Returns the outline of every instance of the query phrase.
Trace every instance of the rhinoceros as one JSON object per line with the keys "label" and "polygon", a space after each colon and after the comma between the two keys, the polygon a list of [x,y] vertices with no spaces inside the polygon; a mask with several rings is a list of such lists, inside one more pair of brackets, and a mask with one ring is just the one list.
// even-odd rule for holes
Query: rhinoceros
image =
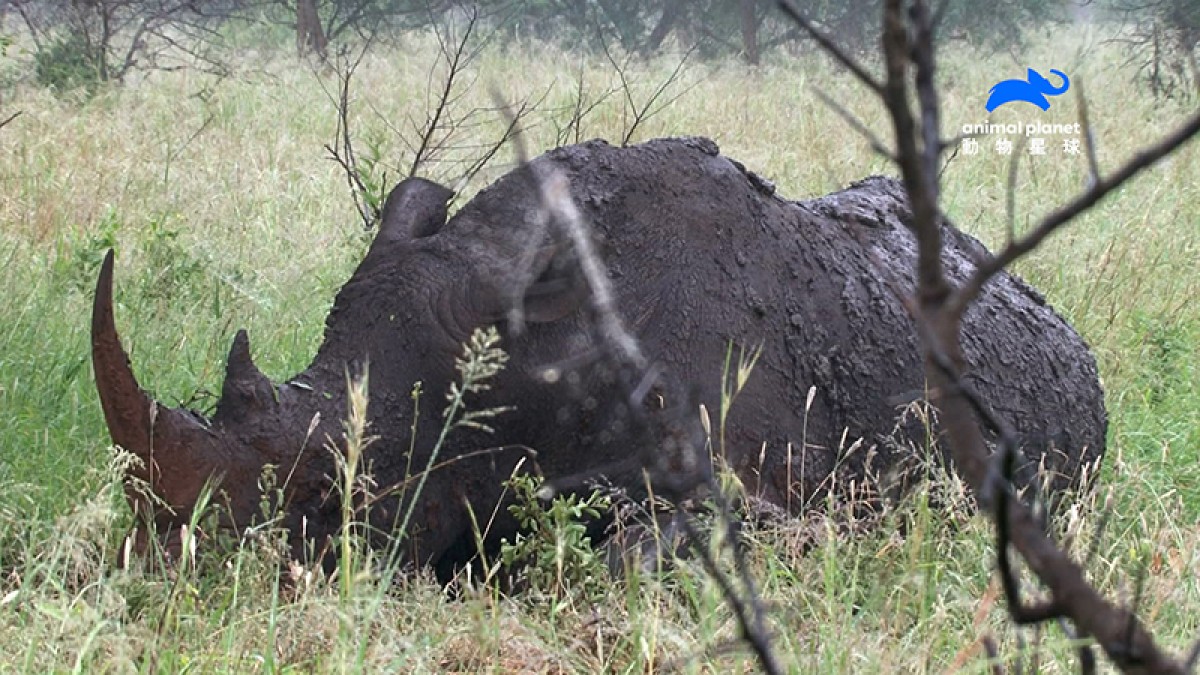
{"label": "rhinoceros", "polygon": [[[272,472],[294,556],[313,557],[343,524],[330,439],[340,439],[347,408],[347,374],[369,368],[369,433],[377,437],[362,457],[376,492],[368,518],[375,532],[387,532],[410,507],[412,475],[426,467],[443,424],[442,409],[465,340],[479,327],[497,326],[509,363],[471,403],[478,408],[505,408],[486,429],[458,428],[447,437],[407,522],[405,557],[414,565],[432,565],[444,579],[476,553],[475,526],[495,515],[483,546],[494,547],[518,526],[505,517],[503,481],[520,465],[536,466],[548,480],[592,474],[635,492],[645,479],[627,461],[638,450],[617,384],[600,362],[588,292],[581,292],[574,253],[553,241],[537,182],[519,168],[483,190],[447,220],[451,190],[421,178],[402,181],[387,198],[379,231],[358,268],[334,299],[320,347],[307,370],[276,384],[256,368],[245,331],[234,337],[221,394],[212,417],[159,405],[138,384],[114,327],[112,253],[104,260],[95,297],[92,336],[97,387],[112,441],[143,460],[129,471],[156,495],[128,491],[140,524],[137,548],[149,546],[149,525],[170,553],[207,480],[218,486],[222,528],[242,530],[262,518],[261,475]],[[912,320],[900,297],[912,291],[915,248],[903,187],[892,178],[872,177],[826,197],[794,202],[777,195],[773,184],[720,154],[714,142],[693,136],[618,148],[598,140],[552,150],[532,162],[532,170],[556,169],[568,178],[571,197],[591,229],[620,315],[644,354],[664,373],[646,397],[651,414],[685,405],[720,411],[730,354],[755,353],[758,360],[723,424],[723,459],[751,496],[800,513],[838,485],[868,485],[923,451],[938,431],[901,412],[926,395],[923,362]],[[965,317],[962,339],[970,382],[1020,436],[1024,486],[1037,479],[1055,491],[1078,486],[1085,466],[1097,464],[1104,451],[1107,420],[1094,358],[1082,338],[1026,283],[1004,272],[991,281]],[[987,252],[979,242],[945,223],[943,256],[949,278],[960,281]],[[511,317],[514,302],[524,308],[520,324]]]}

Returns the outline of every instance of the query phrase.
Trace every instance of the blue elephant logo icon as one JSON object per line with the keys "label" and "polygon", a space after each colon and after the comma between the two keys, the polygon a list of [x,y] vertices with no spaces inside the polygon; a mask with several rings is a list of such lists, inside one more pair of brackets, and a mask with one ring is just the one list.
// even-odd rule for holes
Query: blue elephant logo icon
{"label": "blue elephant logo icon", "polygon": [[989,97],[986,104],[986,108],[989,113],[1001,106],[1010,102],[1021,101],[1033,104],[1044,110],[1049,110],[1050,104],[1045,96],[1057,96],[1067,91],[1069,87],[1069,78],[1060,71],[1051,69],[1050,73],[1061,79],[1061,86],[1056,87],[1044,76],[1034,69],[1030,68],[1027,73],[1027,80],[1011,79],[999,82],[991,88]]}

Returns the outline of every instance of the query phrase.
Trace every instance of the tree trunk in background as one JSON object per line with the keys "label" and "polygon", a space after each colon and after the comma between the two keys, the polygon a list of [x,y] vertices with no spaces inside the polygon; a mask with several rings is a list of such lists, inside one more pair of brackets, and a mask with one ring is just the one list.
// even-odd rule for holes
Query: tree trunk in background
{"label": "tree trunk in background", "polygon": [[683,0],[666,0],[662,15],[654,27],[643,48],[643,53],[650,54],[658,50],[675,25],[681,13]]}
{"label": "tree trunk in background", "polygon": [[744,57],[750,65],[759,65],[759,48],[757,36],[758,25],[756,11],[757,0],[740,0],[740,9],[741,27]]}
{"label": "tree trunk in background", "polygon": [[314,53],[324,60],[327,53],[327,39],[322,26],[316,4],[316,0],[296,0],[296,36],[298,53],[302,56]]}

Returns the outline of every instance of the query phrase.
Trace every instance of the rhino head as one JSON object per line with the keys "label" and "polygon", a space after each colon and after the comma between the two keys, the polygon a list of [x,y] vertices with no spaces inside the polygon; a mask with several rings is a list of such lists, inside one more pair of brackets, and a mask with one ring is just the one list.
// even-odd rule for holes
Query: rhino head
{"label": "rhino head", "polygon": [[[444,391],[430,390],[454,380],[454,359],[473,329],[501,321],[518,301],[529,323],[552,321],[574,310],[585,296],[564,247],[553,242],[523,252],[518,222],[532,222],[529,202],[506,214],[515,225],[507,230],[483,231],[466,216],[460,226],[471,240],[443,232],[451,190],[427,180],[409,179],[397,185],[386,200],[379,231],[355,273],[338,294],[326,324],[325,338],[309,368],[282,383],[273,382],[254,365],[246,332],[238,331],[229,352],[221,395],[212,418],[158,403],[140,386],[118,334],[113,314],[113,251],[105,257],[96,287],[92,321],[92,357],[99,396],[112,441],[140,460],[129,471],[126,494],[138,521],[132,549],[141,555],[157,544],[169,559],[181,555],[181,527],[188,523],[207,483],[212,482],[220,526],[238,532],[262,519],[264,470],[273,471],[295,557],[312,557],[340,524],[331,447],[339,447],[347,408],[347,374],[370,362],[370,433],[381,435],[381,446],[367,459],[385,489],[423,467],[438,433]],[[459,528],[445,526],[456,504],[473,487],[465,467],[442,472],[428,483],[429,497],[413,515],[412,531],[429,533],[410,553],[421,561],[433,560],[452,545]],[[392,524],[408,503],[396,496],[380,500],[371,516],[381,528]],[[426,382],[426,401],[419,413],[407,395],[416,381]],[[528,259],[532,267],[516,275],[517,261]],[[445,458],[468,451],[443,449]],[[463,434],[462,443],[476,443],[470,434]],[[416,425],[418,438],[408,438]]]}

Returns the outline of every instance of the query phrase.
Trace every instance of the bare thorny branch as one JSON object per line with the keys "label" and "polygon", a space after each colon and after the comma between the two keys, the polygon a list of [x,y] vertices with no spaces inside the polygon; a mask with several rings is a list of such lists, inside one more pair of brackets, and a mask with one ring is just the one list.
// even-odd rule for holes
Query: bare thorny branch
{"label": "bare thorny branch", "polygon": [[556,124],[556,145],[564,145],[570,143],[581,143],[584,139],[584,121],[593,111],[612,95],[618,91],[619,87],[612,87],[589,99],[586,86],[585,65],[581,58],[579,65],[574,96],[569,108],[570,116],[565,124]]}
{"label": "bare thorny branch", "polygon": [[[1107,177],[1100,177],[1089,128],[1087,150],[1092,179],[1087,189],[1047,215],[1022,238],[1011,237],[1000,253],[980,263],[972,276],[958,289],[948,283],[941,266],[941,221],[937,164],[947,144],[939,137],[939,111],[935,78],[935,19],[926,0],[885,0],[883,44],[886,78],[882,84],[811,24],[790,0],[779,0],[780,7],[842,64],[882,98],[892,121],[896,145],[894,156],[903,178],[913,216],[911,226],[918,241],[917,298],[907,301],[924,345],[927,373],[956,468],[975,492],[981,509],[996,522],[999,570],[1011,616],[1017,624],[1036,624],[1058,619],[1081,638],[1093,638],[1112,662],[1127,673],[1181,673],[1191,671],[1200,655],[1199,641],[1183,662],[1163,652],[1136,617],[1137,599],[1128,610],[1109,601],[1087,582],[1083,570],[1052,540],[1033,511],[1014,492],[1011,473],[1016,450],[1008,425],[994,414],[961,377],[963,362],[959,339],[963,313],[995,274],[1037,247],[1052,233],[1074,220],[1120,186],[1200,133],[1200,114],[1195,115],[1156,144],[1137,153]],[[1017,577],[1008,556],[1012,547],[1049,592],[1049,599],[1034,605],[1022,604]],[[993,459],[977,418],[1000,435],[1000,447]],[[1080,647],[1080,663],[1084,673],[1095,669],[1090,647]],[[913,88],[918,106],[915,114],[909,100]],[[993,657],[995,645],[985,644]]]}
{"label": "bare thorny branch", "polygon": [[135,69],[173,71],[190,67],[223,77],[228,74],[228,66],[213,56],[210,48],[222,39],[210,16],[191,0],[98,0],[87,2],[38,4],[29,0],[10,0],[26,27],[37,51],[45,49],[56,39],[69,34],[83,45],[89,67],[94,67],[100,81],[121,81]]}
{"label": "bare thorny branch", "polygon": [[357,211],[365,229],[370,230],[381,217],[383,202],[381,195],[368,188],[362,178],[363,174],[354,150],[350,120],[350,91],[353,75],[365,56],[370,42],[364,44],[353,59],[344,45],[338,52],[334,61],[334,67],[338,80],[338,89],[336,93],[325,91],[335,103],[337,114],[337,125],[334,140],[324,146],[330,159],[336,162],[343,170]]}
{"label": "bare thorny branch", "polygon": [[442,119],[446,115],[456,83],[462,74],[464,68],[475,54],[467,54],[467,48],[477,24],[478,16],[477,10],[472,10],[469,14],[469,19],[458,40],[452,45],[449,41],[449,36],[444,36],[442,30],[435,25],[435,31],[441,55],[447,61],[447,72],[443,78],[439,95],[431,113],[426,116],[407,176],[415,176],[418,170],[436,148],[433,146],[435,135],[442,132]]}
{"label": "bare thorny branch", "polygon": [[[437,23],[432,4],[427,7],[439,47],[438,55],[429,71],[430,100],[421,121],[409,116],[407,127],[394,125],[382,111],[370,106],[382,123],[411,154],[406,167],[396,171],[402,177],[414,177],[421,173],[430,173],[433,165],[452,164],[463,170],[457,177],[443,182],[458,186],[471,180],[491,162],[517,131],[520,122],[535,112],[549,90],[539,98],[531,96],[522,101],[497,137],[484,143],[466,143],[459,139],[465,133],[484,126],[485,118],[502,112],[499,107],[474,107],[463,113],[456,111],[471,83],[463,84],[469,66],[480,54],[490,38],[477,36],[479,10],[473,6],[457,35]],[[372,33],[352,57],[344,46],[332,64],[339,84],[336,92],[326,91],[337,112],[337,127],[333,141],[325,145],[329,157],[342,168],[356,208],[365,229],[370,230],[379,221],[389,183],[387,174],[375,175],[384,163],[376,156],[365,159],[356,152],[351,121],[352,81],[376,34]]]}
{"label": "bare thorny branch", "polygon": [[687,93],[693,87],[686,87],[664,100],[667,91],[680,79],[691,56],[696,47],[694,46],[684,53],[667,78],[659,83],[646,99],[639,103],[636,99],[634,92],[635,83],[630,80],[627,74],[628,64],[635,55],[628,55],[624,61],[617,58],[601,35],[601,47],[606,58],[616,73],[620,82],[620,89],[624,97],[622,146],[628,145],[642,124]]}
{"label": "bare thorny branch", "polygon": [[[413,156],[406,175],[410,177],[433,165],[452,164],[465,168],[452,180],[444,181],[456,186],[471,180],[488,165],[517,132],[521,122],[535,112],[549,93],[549,88],[541,97],[529,96],[518,104],[515,111],[505,111],[503,106],[470,108],[460,113],[461,100],[472,87],[473,80],[468,79],[469,69],[498,32],[479,34],[478,30],[483,19],[479,5],[462,8],[467,17],[466,24],[456,29],[441,25],[430,13],[430,20],[439,48],[439,55],[429,73],[431,98],[424,120],[419,123],[411,117],[407,121],[416,140],[410,142],[408,134],[389,125],[405,144]],[[499,116],[507,122],[496,140],[481,144],[462,143],[460,138],[464,133],[485,125],[487,120]],[[443,74],[437,75],[443,62],[446,66]],[[441,77],[437,87],[434,79]]]}

